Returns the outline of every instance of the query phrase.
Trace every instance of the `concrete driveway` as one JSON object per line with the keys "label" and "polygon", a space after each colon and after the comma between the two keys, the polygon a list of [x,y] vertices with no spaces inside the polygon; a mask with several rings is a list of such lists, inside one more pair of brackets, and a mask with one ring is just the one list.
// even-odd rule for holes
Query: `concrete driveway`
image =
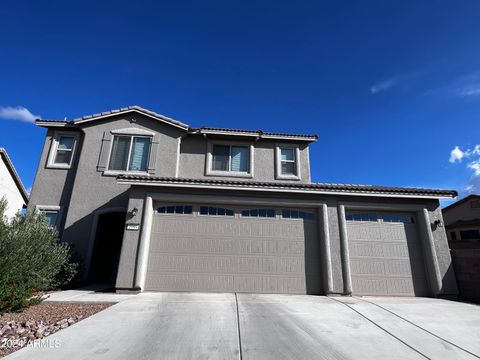
{"label": "concrete driveway", "polygon": [[170,293],[143,293],[125,300],[104,311],[46,338],[57,344],[59,348],[26,348],[11,355],[5,359],[69,359],[284,359],[480,359],[480,307],[473,305],[443,300],[423,298],[365,298],[238,294]]}

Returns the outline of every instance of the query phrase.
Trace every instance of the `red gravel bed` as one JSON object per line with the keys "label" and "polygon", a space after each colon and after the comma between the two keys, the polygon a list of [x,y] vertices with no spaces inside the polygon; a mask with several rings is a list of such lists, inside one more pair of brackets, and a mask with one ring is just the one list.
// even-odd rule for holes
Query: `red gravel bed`
{"label": "red gravel bed", "polygon": [[32,306],[21,313],[6,313],[0,316],[0,357],[7,355],[36,340],[42,339],[54,333],[107,308],[114,303],[73,303],[51,302],[45,302],[38,305]]}

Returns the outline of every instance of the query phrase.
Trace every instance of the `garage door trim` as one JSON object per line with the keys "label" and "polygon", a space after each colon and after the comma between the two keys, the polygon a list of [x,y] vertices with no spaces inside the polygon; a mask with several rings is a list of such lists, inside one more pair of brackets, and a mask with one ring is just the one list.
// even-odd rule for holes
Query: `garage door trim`
{"label": "garage door trim", "polygon": [[266,198],[227,196],[218,195],[184,194],[147,193],[144,203],[141,231],[134,280],[134,289],[140,291],[145,290],[145,286],[148,264],[149,252],[154,212],[153,201],[201,203],[241,205],[275,206],[280,207],[284,206],[300,208],[313,208],[317,210],[317,222],[321,253],[322,280],[324,285],[324,290],[327,294],[332,292],[332,269],[330,247],[330,241],[328,229],[328,216],[326,202],[319,200],[305,200]]}
{"label": "garage door trim", "polygon": [[339,202],[337,207],[340,231],[341,255],[343,273],[344,295],[352,295],[352,281],[348,238],[347,231],[346,210],[394,211],[409,212],[414,213],[418,222],[418,234],[423,252],[426,260],[426,271],[427,281],[431,289],[432,294],[436,296],[441,292],[442,284],[441,276],[431,227],[434,219],[430,219],[429,211],[422,205],[408,204],[369,203],[354,202]]}

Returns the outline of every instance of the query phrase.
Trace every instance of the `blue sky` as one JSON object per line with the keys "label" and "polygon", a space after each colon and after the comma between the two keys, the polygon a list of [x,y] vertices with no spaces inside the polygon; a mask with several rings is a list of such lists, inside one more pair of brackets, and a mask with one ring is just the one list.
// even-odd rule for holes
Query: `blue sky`
{"label": "blue sky", "polygon": [[0,14],[0,145],[7,149],[27,188],[32,185],[46,131],[31,124],[33,115],[48,119],[70,118],[136,104],[196,126],[200,125],[318,134],[320,139],[311,148],[312,175],[315,182],[411,186],[457,189],[462,194],[480,190],[480,114],[480,1],[468,1],[139,1],[55,1],[35,2],[18,0],[3,2]]}

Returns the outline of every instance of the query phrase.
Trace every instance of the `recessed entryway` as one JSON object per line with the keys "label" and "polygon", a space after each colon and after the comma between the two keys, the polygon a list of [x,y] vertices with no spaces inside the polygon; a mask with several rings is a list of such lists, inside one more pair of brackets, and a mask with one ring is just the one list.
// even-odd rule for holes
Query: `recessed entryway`
{"label": "recessed entryway", "polygon": [[120,254],[125,223],[126,212],[109,212],[98,215],[98,219],[93,252],[89,280],[95,282],[114,283],[117,273]]}

